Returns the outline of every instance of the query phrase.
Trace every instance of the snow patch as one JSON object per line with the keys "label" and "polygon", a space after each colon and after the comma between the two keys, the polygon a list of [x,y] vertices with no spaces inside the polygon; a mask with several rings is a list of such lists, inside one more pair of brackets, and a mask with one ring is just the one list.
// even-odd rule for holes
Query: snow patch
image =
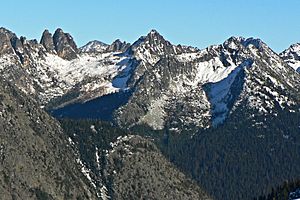
{"label": "snow patch", "polygon": [[97,131],[95,127],[95,125],[91,125],[90,128],[91,129],[93,133],[97,133]]}
{"label": "snow patch", "polygon": [[81,160],[82,159],[77,158],[76,161],[81,167],[81,171],[86,178],[88,179],[92,186],[96,189],[96,185],[91,177],[90,172],[91,174],[91,170],[86,167]]}
{"label": "snow patch", "polygon": [[211,110],[213,118],[212,121],[213,126],[216,126],[222,123],[223,123],[227,116],[229,111],[227,104],[231,97],[230,96],[230,89],[238,73],[240,72],[241,68],[236,68],[232,73],[228,75],[228,77],[217,83],[211,85],[211,86],[208,93],[209,99],[210,102],[212,106],[212,110]]}
{"label": "snow patch", "polygon": [[100,196],[102,200],[109,200],[111,198],[108,194],[108,190],[104,184],[100,189]]}

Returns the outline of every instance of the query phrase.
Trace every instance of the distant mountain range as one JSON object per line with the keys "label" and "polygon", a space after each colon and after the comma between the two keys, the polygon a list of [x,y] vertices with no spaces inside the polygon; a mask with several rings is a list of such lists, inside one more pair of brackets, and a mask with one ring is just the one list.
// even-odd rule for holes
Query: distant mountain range
{"label": "distant mountain range", "polygon": [[[258,163],[270,167],[276,161],[284,161],[288,143],[292,149],[298,148],[298,136],[300,124],[300,44],[292,45],[281,53],[276,53],[261,40],[253,38],[231,37],[222,44],[211,46],[201,50],[195,47],[172,44],[155,30],[151,30],[147,35],[141,37],[131,44],[117,40],[109,44],[94,40],[78,48],[72,36],[58,28],[53,35],[46,29],[42,34],[41,40],[28,40],[4,28],[0,28],[0,74],[3,80],[2,93],[10,101],[16,101],[18,105],[12,104],[12,110],[21,103],[12,98],[25,99],[21,100],[28,108],[27,101],[32,103],[36,117],[36,122],[26,115],[26,129],[38,121],[45,118],[45,128],[51,133],[62,131],[66,137],[61,140],[71,146],[69,157],[77,153],[81,160],[69,163],[72,169],[77,165],[87,169],[91,182],[82,182],[82,189],[90,198],[102,194],[119,199],[123,198],[117,194],[124,194],[129,198],[134,198],[123,190],[137,191],[132,188],[127,188],[120,175],[129,176],[120,169],[138,170],[138,160],[131,160],[130,153],[122,151],[127,148],[134,149],[134,154],[145,153],[141,159],[146,163],[153,159],[176,174],[180,178],[169,180],[169,192],[177,180],[183,181],[191,191],[192,195],[209,199],[200,188],[192,186],[187,174],[195,180],[214,198],[232,199],[267,193],[267,188],[254,192],[247,187],[241,187],[240,193],[231,193],[237,189],[229,186],[231,179],[225,176],[232,164],[231,158],[243,159],[242,155],[251,155],[251,161],[258,159]],[[116,150],[119,154],[111,153],[102,155],[107,166],[97,170],[97,163],[94,157],[99,150],[105,152],[109,147],[100,145],[98,135],[87,137],[77,129],[70,131],[70,126],[75,127],[78,119],[85,127],[84,132],[96,132],[100,130],[93,128],[93,120],[103,120],[113,124],[113,128],[106,127],[113,132],[117,129],[136,132],[143,136],[126,136],[110,138],[107,144],[121,141]],[[261,171],[256,173],[258,179],[249,183],[259,180],[265,183],[282,170],[279,166],[271,170],[269,176],[262,177],[263,168],[256,167]],[[64,131],[60,130],[59,124],[45,113],[42,109],[59,119],[69,118],[77,120],[68,122],[63,121]],[[211,164],[212,155],[216,159],[222,152],[221,147],[228,150],[225,159]],[[3,121],[7,130],[7,123],[24,125],[16,119],[22,115]],[[291,167],[300,164],[296,151],[292,151],[288,154],[295,160]],[[218,180],[201,171],[202,168],[222,176]],[[199,155],[205,144],[210,151],[209,156]],[[282,145],[276,158],[269,153],[276,150],[276,144]],[[235,169],[240,172],[248,167],[240,162]],[[184,189],[177,189],[180,197],[188,199]],[[242,184],[254,174],[243,173]],[[235,151],[244,140],[248,140],[244,144],[249,147]],[[289,172],[287,179],[299,172],[293,168]],[[174,166],[169,166],[171,161],[186,174],[180,174]],[[222,191],[214,194],[214,190],[224,183]],[[256,153],[263,143],[266,148],[261,151],[261,156]],[[169,172],[162,171],[161,177],[169,177]],[[68,172],[77,180],[76,170]],[[121,188],[109,179],[122,182]],[[277,184],[281,183],[284,176],[278,175]],[[215,147],[216,138],[220,138],[219,147]],[[163,158],[158,148],[170,159]],[[42,139],[48,147],[48,137]],[[151,188],[158,189],[160,181]],[[224,196],[223,190],[228,190],[230,194]],[[49,188],[46,192],[55,199]],[[116,176],[109,175],[115,171],[119,171]],[[40,190],[42,186],[31,183]],[[13,91],[17,91],[17,97],[13,96]],[[59,127],[52,131],[52,125]],[[34,129],[33,135],[40,133]],[[13,113],[11,110],[0,113]],[[92,190],[85,185],[90,183]],[[120,167],[116,160],[123,163]],[[269,158],[268,162],[260,158]],[[129,168],[134,161],[134,168]],[[131,171],[142,176],[138,171]],[[214,180],[215,186],[209,185]],[[6,87],[14,89],[6,91]],[[31,145],[29,140],[25,145]],[[9,108],[8,103],[4,110]]]}
{"label": "distant mountain range", "polygon": [[[141,37],[131,45],[118,39],[110,45],[97,41],[92,41],[78,49],[71,35],[58,28],[53,35],[45,30],[39,43],[35,40],[28,40],[24,37],[19,38],[10,31],[1,27],[0,31],[1,43],[1,71],[22,90],[32,96],[56,116],[81,118],[81,110],[85,108],[84,117],[110,119],[123,127],[131,127],[138,124],[146,124],[155,129],[161,129],[166,126],[173,130],[179,131],[188,127],[196,127],[205,128],[222,124],[233,110],[237,109],[243,102],[250,108],[255,110],[255,114],[271,113],[276,114],[273,108],[277,106],[289,110],[299,102],[299,75],[296,71],[300,65],[300,45],[296,44],[279,54],[275,52],[259,39],[236,37],[231,37],[222,44],[213,46],[200,50],[196,48],[172,44],[157,32],[153,30],[146,36]],[[106,98],[111,102],[106,106]]]}

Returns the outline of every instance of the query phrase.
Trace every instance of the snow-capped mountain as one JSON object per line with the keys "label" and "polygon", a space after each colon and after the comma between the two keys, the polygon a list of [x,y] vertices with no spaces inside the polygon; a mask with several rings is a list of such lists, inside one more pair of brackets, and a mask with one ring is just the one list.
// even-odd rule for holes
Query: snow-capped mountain
{"label": "snow-capped mountain", "polygon": [[[195,126],[204,128],[221,124],[233,110],[237,109],[241,104],[255,110],[255,113],[269,113],[276,112],[272,109],[279,105],[282,109],[299,103],[299,99],[298,93],[299,89],[299,75],[291,68],[274,52],[264,43],[260,40],[251,38],[248,39],[231,37],[221,45],[212,46],[206,49],[200,51],[184,52],[177,53],[176,48],[163,40],[157,46],[161,48],[157,50],[148,46],[144,52],[151,52],[146,54],[151,61],[141,75],[142,79],[138,81],[135,91],[127,104],[119,109],[117,116],[120,125],[147,124],[155,129],[159,129],[166,126],[174,130],[181,129],[185,126]],[[165,52],[170,52],[159,57],[155,53]],[[145,48],[144,43],[139,44]],[[137,55],[142,54],[138,52]]]}
{"label": "snow-capped mountain", "polygon": [[[27,40],[23,37],[18,38],[15,34],[1,27],[0,32],[0,67],[2,76],[12,80],[20,89],[36,98],[42,105],[54,111],[55,115],[72,117],[75,112],[82,112],[81,108],[85,108],[85,116],[96,117],[110,109],[111,117],[122,127],[129,127],[140,124],[145,124],[155,129],[161,129],[165,127],[175,131],[193,127],[206,128],[223,124],[231,113],[243,107],[251,110],[249,116],[260,114],[276,114],[276,109],[287,109],[295,113],[295,107],[299,106],[299,95],[300,75],[291,68],[291,58],[298,60],[298,47],[294,45],[279,56],[263,42],[259,39],[236,37],[231,37],[222,44],[211,46],[202,50],[196,48],[172,44],[154,30],[141,37],[131,45],[125,42],[118,40],[109,45],[97,41],[93,41],[78,49],[71,35],[60,29],[56,30],[53,36],[48,30],[44,31],[40,44],[35,40]],[[119,102],[112,106],[113,102]]]}
{"label": "snow-capped mountain", "polygon": [[280,55],[284,61],[285,61],[292,67],[299,72],[300,72],[300,43],[296,43],[296,44],[291,45],[288,49],[284,50]]}
{"label": "snow-capped mountain", "polygon": [[127,49],[130,45],[129,43],[123,42],[120,40],[118,39],[113,42],[113,43],[109,45],[102,42],[96,40],[88,42],[87,44],[80,48],[80,52],[83,53],[100,53],[117,52],[123,52],[127,50]]}

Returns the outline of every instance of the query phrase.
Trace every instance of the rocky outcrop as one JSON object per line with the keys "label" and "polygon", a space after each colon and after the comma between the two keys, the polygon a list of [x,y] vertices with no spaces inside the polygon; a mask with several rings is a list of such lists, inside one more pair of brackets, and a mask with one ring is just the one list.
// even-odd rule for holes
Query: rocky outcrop
{"label": "rocky outcrop", "polygon": [[109,46],[106,51],[111,52],[123,52],[125,51],[129,48],[130,44],[125,42],[125,41],[123,42],[118,39],[116,40],[110,45]]}
{"label": "rocky outcrop", "polygon": [[48,30],[45,30],[42,35],[41,41],[40,42],[46,50],[48,52],[53,53],[55,52],[55,48],[52,35]]}
{"label": "rocky outcrop", "polygon": [[53,40],[55,48],[56,51],[58,55],[64,59],[69,60],[70,60],[74,59],[78,57],[77,55],[78,51],[77,47],[71,35],[67,33],[64,33],[62,29],[58,28],[55,32],[53,36]]}
{"label": "rocky outcrop", "polygon": [[13,48],[10,40],[14,37],[16,37],[13,33],[4,28],[0,28],[0,55],[7,54],[9,54],[14,53],[14,49]]}

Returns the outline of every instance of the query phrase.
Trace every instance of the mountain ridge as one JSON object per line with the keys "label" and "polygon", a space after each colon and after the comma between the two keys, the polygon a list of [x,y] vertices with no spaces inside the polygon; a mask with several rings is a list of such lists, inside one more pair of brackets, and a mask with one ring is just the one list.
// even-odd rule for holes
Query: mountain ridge
{"label": "mountain ridge", "polygon": [[[129,127],[145,123],[149,125],[156,124],[154,128],[161,128],[167,125],[171,128],[180,130],[185,127],[192,126],[203,128],[223,123],[239,98],[239,94],[233,94],[230,88],[234,82],[228,81],[222,81],[223,86],[214,84],[226,78],[243,63],[252,61],[258,71],[263,66],[262,74],[275,81],[281,72],[286,78],[292,74],[292,87],[298,88],[297,74],[287,69],[290,65],[280,53],[280,57],[260,39],[237,37],[232,36],[219,45],[213,45],[201,50],[196,48],[172,44],[155,30],[151,30],[147,35],[141,37],[131,45],[118,39],[110,45],[93,41],[89,44],[101,49],[100,51],[87,46],[78,49],[71,35],[58,28],[53,36],[45,29],[40,44],[28,41],[23,36],[19,39],[10,31],[2,29],[2,34],[6,35],[7,48],[2,48],[4,58],[11,61],[3,64],[16,63],[22,76],[26,77],[25,84],[20,82],[20,87],[35,96],[38,101],[51,110],[65,108],[69,105],[83,104],[92,100],[119,93],[130,91],[131,95],[126,103],[116,110],[113,118],[120,126]],[[181,106],[185,107],[181,114],[174,112]],[[290,88],[288,80],[281,80]],[[280,92],[278,87],[273,94]],[[266,65],[274,66],[269,69]],[[279,95],[282,102],[284,97]],[[193,101],[187,102],[188,97]],[[151,84],[156,84],[155,89]],[[4,66],[6,70],[10,66]],[[25,65],[27,69],[23,73]],[[263,76],[257,79],[265,79]],[[209,83],[211,88],[207,90]],[[228,102],[224,104],[224,98]],[[269,90],[268,86],[263,86]],[[262,99],[257,101],[266,101]]]}

